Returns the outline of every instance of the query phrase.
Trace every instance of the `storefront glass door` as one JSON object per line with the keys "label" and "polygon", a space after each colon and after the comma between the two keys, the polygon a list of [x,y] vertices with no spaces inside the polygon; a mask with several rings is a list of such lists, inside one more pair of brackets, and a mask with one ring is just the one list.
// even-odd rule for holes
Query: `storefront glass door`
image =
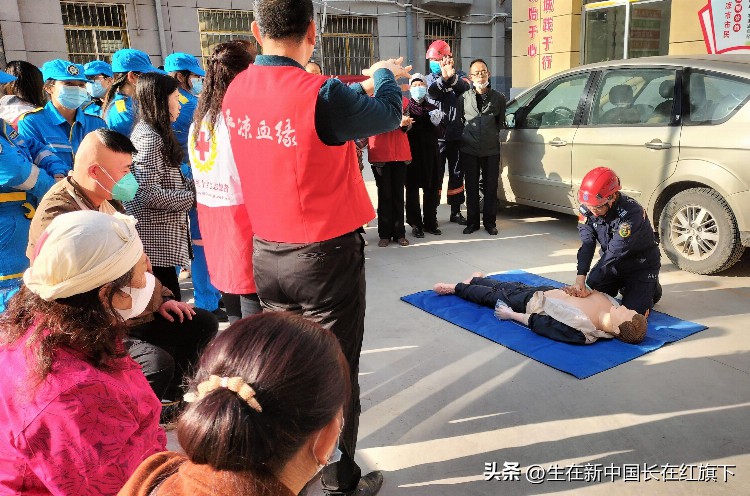
{"label": "storefront glass door", "polygon": [[588,1],[584,7],[583,20],[583,35],[582,58],[584,63],[668,54],[668,48],[671,0],[644,0],[640,1],[628,0]]}

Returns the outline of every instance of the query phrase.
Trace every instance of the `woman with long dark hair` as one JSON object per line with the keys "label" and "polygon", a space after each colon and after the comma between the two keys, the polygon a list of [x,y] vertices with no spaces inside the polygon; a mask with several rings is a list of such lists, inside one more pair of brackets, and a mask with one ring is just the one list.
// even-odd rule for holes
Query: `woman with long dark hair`
{"label": "woman with long dark hair", "polygon": [[0,424],[4,427],[0,440],[0,494],[37,494],[115,495],[143,460],[165,448],[167,438],[159,425],[160,404],[137,363],[126,354],[123,342],[128,316],[141,313],[149,303],[156,280],[147,271],[148,263],[132,217],[86,210],[57,216],[45,230],[36,246],[31,267],[24,274],[24,283],[0,318]]}
{"label": "woman with long dark hair", "polygon": [[253,496],[292,496],[298,494],[323,466],[336,461],[339,454],[338,441],[343,425],[343,408],[350,388],[348,366],[335,336],[319,325],[301,317],[283,313],[266,313],[236,322],[211,342],[201,358],[199,368],[191,385],[190,404],[177,422],[177,436],[185,454],[169,452],[153,455],[143,463],[120,492],[120,496],[203,496],[225,494]]}
{"label": "woman with long dark hair", "polygon": [[[229,142],[229,133],[221,109],[223,99],[230,82],[254,61],[255,47],[247,40],[236,40],[217,45],[207,63],[207,68],[203,90],[199,98],[193,125],[190,130],[189,150],[193,176],[196,180],[196,193],[200,226],[199,239],[194,239],[194,250],[196,254],[193,273],[194,278],[201,273],[195,266],[199,253],[205,249],[205,258],[213,285],[224,293],[224,302],[230,322],[260,312],[261,308],[253,279],[252,246],[253,233],[245,207],[236,166]],[[234,222],[224,222],[229,217]]]}
{"label": "woman with long dark hair", "polygon": [[34,65],[25,61],[16,60],[8,63],[5,72],[15,77],[15,80],[4,85],[5,96],[0,97],[0,117],[17,129],[17,120],[24,113],[44,106],[46,102],[43,88],[44,84],[41,71]]}
{"label": "woman with long dark hair", "polygon": [[137,229],[144,244],[146,254],[150,257],[154,275],[181,300],[179,283],[175,267],[188,265],[190,257],[190,239],[188,223],[188,212],[195,202],[195,194],[192,181],[184,177],[180,170],[183,154],[172,128],[172,123],[178,118],[180,106],[177,80],[168,76],[154,73],[141,74],[136,85],[136,97],[138,101],[138,119],[130,138],[137,150],[133,157],[133,171],[139,185],[135,198],[124,204],[128,212],[138,219]]}

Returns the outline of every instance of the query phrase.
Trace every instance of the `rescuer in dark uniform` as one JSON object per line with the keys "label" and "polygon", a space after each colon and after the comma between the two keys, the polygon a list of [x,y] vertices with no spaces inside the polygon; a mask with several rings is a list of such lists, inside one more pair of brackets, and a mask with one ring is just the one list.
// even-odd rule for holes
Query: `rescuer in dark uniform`
{"label": "rescuer in dark uniform", "polygon": [[[577,255],[577,276],[575,285],[566,288],[569,293],[583,298],[590,293],[590,288],[614,296],[621,292],[623,305],[645,316],[661,297],[662,291],[658,279],[660,267],[660,253],[652,226],[644,209],[636,200],[620,193],[621,185],[618,176],[609,168],[599,167],[590,171],[583,179],[578,195],[580,204],[578,228],[582,243]],[[601,257],[594,267],[589,271],[598,242],[601,247]]]}

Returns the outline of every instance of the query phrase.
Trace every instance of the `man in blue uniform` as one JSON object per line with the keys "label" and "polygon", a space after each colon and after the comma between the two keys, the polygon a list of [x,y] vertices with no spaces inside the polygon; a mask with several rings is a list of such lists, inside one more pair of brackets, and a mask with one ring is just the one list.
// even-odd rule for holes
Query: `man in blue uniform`
{"label": "man in blue uniform", "polygon": [[[38,201],[54,183],[53,176],[56,171],[61,172],[65,170],[65,166],[48,147],[32,139],[24,139],[7,123],[0,118],[0,234],[0,301],[0,313],[5,310],[6,302],[20,287],[23,273],[29,265],[29,261],[25,254],[25,246],[28,241],[29,224]],[[0,70],[0,84],[11,82],[16,78]]]}
{"label": "man in blue uniform", "polygon": [[51,100],[42,108],[28,112],[20,117],[18,123],[18,132],[26,138],[34,138],[50,146],[59,159],[65,163],[66,169],[63,175],[72,169],[74,156],[82,140],[89,132],[106,126],[103,120],[97,117],[85,114],[80,107],[88,98],[85,87],[87,80],[84,74],[85,70],[82,65],[59,59],[46,62],[42,67],[42,73],[45,83],[44,88]]}
{"label": "man in blue uniform", "polygon": [[140,50],[132,49],[120,49],[112,55],[112,70],[115,76],[112,86],[104,100],[105,107],[102,114],[109,128],[129,137],[135,122],[136,112],[133,98],[138,77],[141,73],[157,72],[165,73],[152,65],[149,56]]}
{"label": "man in blue uniform", "polygon": [[[590,293],[589,288],[614,296],[621,292],[623,305],[645,316],[661,297],[662,290],[658,280],[660,265],[660,254],[653,228],[643,207],[635,200],[620,193],[621,188],[620,181],[614,171],[605,167],[599,167],[590,171],[583,179],[579,194],[580,210],[578,230],[583,243],[578,252],[576,284],[568,288],[569,293],[583,298]],[[597,243],[601,245],[601,258],[589,273]]]}
{"label": "man in blue uniform", "polygon": [[106,93],[113,82],[113,72],[111,66],[107,62],[96,60],[84,65],[85,75],[88,80],[86,84],[87,91],[91,97],[91,101],[84,104],[82,108],[86,114],[93,115],[101,118],[103,99]]}

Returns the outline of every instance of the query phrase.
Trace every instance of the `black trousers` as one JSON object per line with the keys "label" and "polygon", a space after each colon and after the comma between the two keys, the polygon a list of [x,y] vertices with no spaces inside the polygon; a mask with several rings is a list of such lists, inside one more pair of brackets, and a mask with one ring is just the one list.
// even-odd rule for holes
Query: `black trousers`
{"label": "black trousers", "polygon": [[407,165],[402,162],[389,162],[380,167],[372,166],[372,170],[375,178],[378,194],[378,233],[380,239],[390,239],[397,240],[405,237],[404,213],[405,205],[405,185]]}
{"label": "black trousers", "polygon": [[437,209],[440,199],[440,193],[439,186],[425,188],[421,188],[423,192],[423,207],[420,208],[420,187],[406,186],[406,220],[409,225],[416,228],[432,230],[436,229],[438,225],[437,218]]}
{"label": "black trousers", "polygon": [[456,215],[460,210],[460,205],[465,202],[464,183],[464,172],[460,160],[460,155],[459,151],[460,145],[460,140],[453,140],[449,141],[443,140],[439,140],[439,147],[441,164],[446,164],[448,169],[448,181],[447,202],[451,207],[451,213]]}
{"label": "black trousers", "polygon": [[129,353],[142,367],[144,374],[158,398],[164,400],[177,400],[182,399],[184,379],[191,374],[201,352],[218,331],[218,319],[210,312],[196,308],[196,313],[191,320],[186,319],[180,323],[178,317],[171,323],[155,312],[153,321],[129,329],[126,345]]}
{"label": "black trousers", "polygon": [[482,191],[484,195],[484,204],[482,214],[482,221],[485,228],[496,227],[497,205],[497,192],[499,176],[499,155],[493,155],[486,157],[479,157],[465,153],[461,153],[461,161],[465,176],[467,201],[467,224],[478,228],[480,219],[479,203],[480,183],[480,174],[482,178]]}
{"label": "black trousers", "polygon": [[351,392],[351,401],[344,411],[344,428],[340,438],[340,448],[343,454],[340,461],[325,467],[322,474],[323,488],[334,494],[354,490],[361,476],[361,470],[354,460],[360,412],[358,373],[361,349],[364,331],[365,297],[364,238],[356,231],[330,240],[306,244],[295,244],[271,242],[255,237],[253,247],[254,274],[258,295],[265,311],[287,311],[295,313],[320,324],[331,331],[337,337],[350,368]]}
{"label": "black trousers", "polygon": [[229,323],[233,323],[243,318],[263,312],[257,293],[245,294],[240,294],[222,293],[222,296]]}
{"label": "black trousers", "polygon": [[637,271],[630,272],[617,276],[609,275],[605,276],[603,270],[597,270],[598,264],[590,271],[587,281],[588,287],[615,297],[621,292],[622,296],[622,305],[643,315],[647,313],[661,297],[661,287],[658,281],[660,266],[653,267]]}
{"label": "black trousers", "polygon": [[[526,313],[526,307],[528,302],[537,291],[547,291],[555,288],[551,286],[531,286],[518,282],[502,282],[490,278],[474,277],[469,284],[459,283],[455,287],[457,297],[494,309],[497,299],[503,300],[515,312]],[[582,332],[547,315],[537,314],[531,314],[528,327],[535,333],[554,340],[574,344],[586,344],[586,339]]]}
{"label": "black trousers", "polygon": [[173,293],[176,300],[178,301],[182,301],[181,296],[181,292],[177,272],[175,267],[159,267],[153,266],[153,275],[166,287]]}

